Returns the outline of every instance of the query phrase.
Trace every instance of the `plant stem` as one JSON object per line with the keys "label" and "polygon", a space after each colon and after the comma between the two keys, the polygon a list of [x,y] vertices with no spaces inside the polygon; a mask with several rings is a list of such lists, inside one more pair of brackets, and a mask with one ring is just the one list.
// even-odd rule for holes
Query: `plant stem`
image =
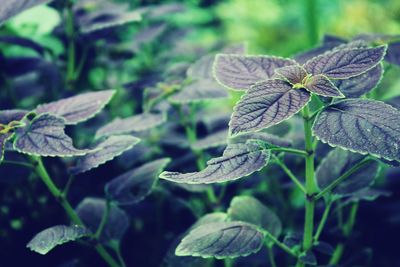
{"label": "plant stem", "polygon": [[104,228],[107,223],[109,217],[110,207],[111,204],[109,200],[107,198],[106,202],[106,206],[100,223],[94,236],[94,238],[98,240],[100,237],[102,233]]}
{"label": "plant stem", "polygon": [[296,258],[297,258],[298,255],[293,251],[285,244],[281,242],[277,239],[271,234],[267,231],[263,229],[259,229],[259,231],[263,232],[266,238],[265,237],[266,246],[268,247],[269,244],[266,242],[271,241],[283,250],[290,255]]}
{"label": "plant stem", "polygon": [[321,220],[318,226],[316,233],[314,237],[314,241],[318,241],[321,234],[324,228],[330,211],[333,203],[334,202],[329,200],[326,205],[324,212],[321,218]]}
{"label": "plant stem", "polygon": [[267,245],[267,248],[268,256],[271,267],[277,267],[277,265],[275,261],[275,258],[273,253],[273,249],[272,247],[268,247]]}
{"label": "plant stem", "polygon": [[298,155],[305,157],[307,157],[307,155],[306,151],[301,150],[297,149],[281,147],[276,147],[278,148],[273,148],[267,149],[271,151],[285,152],[293,154]]}
{"label": "plant stem", "polygon": [[73,6],[73,2],[72,0],[68,0],[67,4],[66,5],[67,13],[66,28],[66,34],[68,43],[67,50],[67,76],[66,81],[68,86],[67,87],[71,89],[75,80],[75,59],[76,55],[75,46],[75,36],[74,21]]}
{"label": "plant stem", "polygon": [[36,168],[33,166],[35,165],[33,165],[29,163],[14,161],[8,160],[4,160],[0,163],[5,164],[9,164],[16,165],[32,169]]}
{"label": "plant stem", "polygon": [[279,159],[276,155],[272,155],[277,165],[278,164],[280,166],[289,177],[299,188],[305,195],[307,192],[305,188],[301,182],[298,179],[285,164],[284,162]]}
{"label": "plant stem", "polygon": [[233,267],[233,259],[227,258],[228,259],[224,259],[224,267]]}
{"label": "plant stem", "polygon": [[[85,226],[81,220],[66,198],[62,191],[55,185],[44,166],[41,158],[36,156],[30,156],[30,158],[33,163],[35,167],[36,172],[53,196],[58,200],[73,223],[81,226]],[[105,249],[101,244],[97,244],[95,247],[96,250],[100,255],[107,263],[111,267],[120,267],[119,265]]]}
{"label": "plant stem", "polygon": [[305,0],[305,6],[304,4],[305,9],[306,21],[307,26],[309,43],[311,46],[316,44],[319,40],[319,23],[317,13],[318,15],[317,1],[319,0]]}
{"label": "plant stem", "polygon": [[317,200],[324,196],[326,194],[331,191],[341,182],[345,179],[347,178],[355,172],[359,170],[361,168],[366,164],[372,161],[373,159],[366,157],[351,168],[342,175],[335,180],[315,196],[315,200]]}

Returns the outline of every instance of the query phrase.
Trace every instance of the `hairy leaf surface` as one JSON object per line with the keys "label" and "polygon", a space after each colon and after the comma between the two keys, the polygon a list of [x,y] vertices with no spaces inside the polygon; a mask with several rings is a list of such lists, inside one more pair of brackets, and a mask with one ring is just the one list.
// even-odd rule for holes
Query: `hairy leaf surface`
{"label": "hairy leaf surface", "polygon": [[313,93],[323,96],[330,97],[344,97],[344,96],[340,91],[326,76],[322,75],[316,75],[309,78],[308,78],[306,83],[305,85],[306,89]]}
{"label": "hairy leaf surface", "polygon": [[234,90],[246,90],[258,82],[271,78],[274,74],[275,69],[285,66],[296,64],[293,60],[269,56],[249,56],[225,54],[218,54],[213,66],[215,78],[223,85],[228,88]]}
{"label": "hairy leaf surface", "polygon": [[117,136],[111,136],[97,145],[92,152],[84,156],[80,157],[75,167],[71,168],[71,173],[76,174],[83,173],[92,169],[96,168],[101,165],[111,160],[120,155],[126,151],[130,149],[141,140],[137,138],[132,136],[122,135]]}
{"label": "hairy leaf surface", "polygon": [[349,99],[341,101],[329,106],[319,114],[313,126],[313,131],[315,136],[322,141],[334,146],[340,147],[363,154],[370,154],[390,160],[400,160],[400,111],[387,104],[375,100],[363,99]]}
{"label": "hairy leaf surface", "polygon": [[272,80],[268,80],[258,83],[250,88],[248,91],[236,105],[230,122],[230,131],[232,135],[260,130],[277,124],[284,120],[288,119],[302,109],[310,100],[310,95],[305,89],[294,89],[288,82],[281,80],[276,79]]}
{"label": "hairy leaf surface", "polygon": [[27,245],[27,247],[36,252],[43,255],[47,254],[50,251],[57,246],[71,241],[74,241],[85,236],[89,235],[90,232],[84,227],[76,225],[72,226],[61,225],[57,225],[46,229],[42,231],[35,235],[31,241]]}
{"label": "hairy leaf surface", "polygon": [[81,150],[74,147],[71,138],[65,134],[64,130],[65,126],[65,119],[46,113],[44,113],[35,117],[31,122],[27,121],[25,127],[21,128],[17,128],[15,132],[14,149],[20,152],[32,155],[40,156],[65,157],[77,156],[84,155],[90,152],[90,150]]}
{"label": "hairy leaf surface", "polygon": [[32,7],[42,4],[47,3],[53,1],[51,0],[2,0],[2,2],[0,6],[0,25],[4,23],[5,21],[18,14]]}
{"label": "hairy leaf surface", "polygon": [[159,175],[170,161],[170,158],[165,158],[157,160],[145,164],[139,167],[125,173],[115,178],[109,182],[105,186],[105,192],[108,197],[120,205],[126,205],[133,204],[137,203],[141,201],[150,194],[158,179]]}
{"label": "hairy leaf surface", "polygon": [[386,46],[379,46],[374,48],[339,49],[334,50],[313,58],[306,62],[304,66],[308,73],[315,75],[319,74],[323,74],[331,79],[345,79],[359,75],[376,66],[384,57],[386,50]]}
{"label": "hairy leaf surface", "polygon": [[230,144],[225,150],[222,157],[214,158],[208,161],[206,169],[198,172],[187,173],[171,172],[163,172],[160,176],[160,178],[180,183],[195,184],[204,184],[225,182],[235,180],[249,175],[265,166],[269,162],[270,154],[266,151],[262,151],[258,145],[250,143],[246,144]]}
{"label": "hairy leaf surface", "polygon": [[293,84],[300,84],[302,83],[304,78],[306,78],[307,74],[306,70],[301,66],[296,64],[297,65],[291,65],[276,69],[275,72],[280,76],[288,81]]}
{"label": "hairy leaf surface", "polygon": [[87,120],[93,117],[104,108],[104,107],[111,99],[115,92],[115,90],[104,90],[106,91],[84,93],[76,96],[64,99],[54,102],[46,104],[40,105],[35,109],[36,113],[49,113],[54,114],[60,116],[64,118],[66,124],[76,124]]}
{"label": "hairy leaf surface", "polygon": [[287,138],[280,137],[276,135],[265,132],[256,132],[252,133],[249,133],[243,134],[231,139],[230,140],[231,143],[245,143],[247,140],[260,141],[270,146],[281,147],[291,147],[292,145],[292,141]]}
{"label": "hairy leaf surface", "polygon": [[200,226],[191,231],[180,243],[176,250],[176,255],[181,256],[193,256],[223,258],[233,258],[241,256],[246,256],[256,252],[261,249],[264,239],[264,235],[256,229],[253,225],[242,222],[217,222],[203,225]]}

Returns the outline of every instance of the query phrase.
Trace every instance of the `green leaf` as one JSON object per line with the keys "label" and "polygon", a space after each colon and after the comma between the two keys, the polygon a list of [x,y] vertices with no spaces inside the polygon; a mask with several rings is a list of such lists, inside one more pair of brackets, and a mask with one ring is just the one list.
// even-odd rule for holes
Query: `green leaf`
{"label": "green leaf", "polygon": [[218,183],[232,181],[249,175],[263,168],[268,163],[270,156],[270,152],[261,150],[260,146],[250,143],[245,144],[230,144],[225,150],[222,157],[214,158],[208,161],[206,169],[198,172],[187,173],[171,172],[165,172],[161,173],[160,178],[179,183],[194,184],[201,184]]}
{"label": "green leaf", "polygon": [[90,233],[86,228],[81,226],[76,225],[72,226],[58,225],[46,229],[42,231],[35,235],[31,241],[27,245],[27,247],[36,252],[43,255],[47,254],[50,251],[57,246],[68,242],[77,240],[78,239],[89,235]]}
{"label": "green leaf", "polygon": [[[13,134],[14,133],[7,133],[3,134],[0,134],[0,164],[4,158],[4,154],[6,142],[10,139],[12,138]],[[1,126],[0,129],[1,131]]]}
{"label": "green leaf", "polygon": [[111,160],[120,155],[126,151],[130,149],[141,140],[137,138],[132,136],[122,135],[117,136],[112,136],[100,143],[94,148],[92,152],[85,155],[79,158],[77,164],[70,170],[72,174],[77,174],[86,172],[99,166]]}
{"label": "green leaf", "polygon": [[15,131],[14,149],[19,152],[37,156],[64,157],[78,156],[87,154],[92,150],[84,149],[86,150],[81,150],[74,147],[71,138],[65,134],[64,130],[65,126],[65,119],[46,113],[37,116],[30,122],[25,118],[26,126],[21,128],[17,128]]}
{"label": "green leaf", "polygon": [[248,196],[238,196],[234,197],[230,204],[228,211],[228,217],[233,221],[241,221],[256,225],[263,228],[270,233],[274,237],[278,238],[282,231],[282,225],[280,220],[276,214],[254,197]]}
{"label": "green leaf", "polygon": [[50,0],[3,0],[0,7],[0,25],[4,23],[5,21],[18,14],[32,7],[50,2],[52,1]]}
{"label": "green leaf", "polygon": [[256,83],[273,77],[275,69],[285,66],[296,64],[293,60],[283,58],[268,56],[250,56],[226,54],[218,54],[213,65],[214,72],[214,76],[220,84],[228,88],[234,90],[246,90]]}
{"label": "green leaf", "polygon": [[391,160],[400,160],[400,111],[391,106],[379,101],[367,99],[347,99],[333,104],[325,108],[317,117],[313,126],[313,134],[320,140],[332,146],[336,146],[363,154],[369,154]]}
{"label": "green leaf", "polygon": [[211,257],[220,259],[225,258],[233,258],[243,256],[247,256],[260,250],[264,241],[264,235],[259,231],[253,225],[242,222],[218,222],[202,225],[191,231],[180,243],[175,252],[177,256],[193,256],[206,258]]}
{"label": "green leaf", "polygon": [[112,98],[116,91],[114,90],[104,90],[106,91],[84,93],[76,96],[64,99],[46,104],[40,105],[36,108],[35,112],[39,114],[44,113],[49,113],[65,118],[65,124],[76,124],[87,120],[93,117],[102,110],[105,106]]}

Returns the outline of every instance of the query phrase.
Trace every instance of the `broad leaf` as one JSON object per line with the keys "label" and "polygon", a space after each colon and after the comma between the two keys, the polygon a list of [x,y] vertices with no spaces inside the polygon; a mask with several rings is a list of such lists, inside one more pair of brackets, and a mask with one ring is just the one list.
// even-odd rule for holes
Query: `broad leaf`
{"label": "broad leaf", "polygon": [[318,95],[329,97],[344,97],[344,96],[339,90],[326,76],[322,75],[316,75],[308,78],[306,82],[305,87],[309,91]]}
{"label": "broad leaf", "polygon": [[[100,236],[100,241],[103,243],[107,243],[111,241],[120,241],[123,237],[129,227],[129,219],[126,213],[121,209],[114,205],[110,205],[107,221]],[[76,209],[77,214],[85,225],[87,227],[91,230],[92,234],[96,232],[100,224],[104,214],[106,210],[106,202],[104,199],[96,198],[86,198],[80,202]]]}
{"label": "broad leaf", "polygon": [[249,175],[256,171],[260,170],[262,168],[268,163],[270,156],[269,152],[261,150],[259,146],[255,144],[249,143],[247,144],[234,144],[228,145],[223,154],[222,157],[214,158],[208,161],[206,169],[198,172],[187,173],[171,172],[163,172],[159,177],[164,179],[179,183],[194,184],[201,184],[218,183],[232,181]]}
{"label": "broad leaf", "polygon": [[130,134],[136,132],[144,131],[156,127],[160,125],[166,121],[166,115],[159,113],[143,113],[141,114],[122,119],[118,118],[114,120],[106,125],[100,128],[96,133],[96,138],[113,135]]}
{"label": "broad leaf", "polygon": [[57,225],[46,229],[42,231],[35,235],[31,241],[27,245],[27,247],[36,252],[43,255],[47,254],[50,251],[57,246],[68,242],[73,241],[86,236],[89,235],[89,231],[84,227],[76,225],[72,226],[61,225]]}
{"label": "broad leaf", "polygon": [[228,130],[221,130],[207,136],[203,138],[198,140],[192,144],[192,148],[194,149],[203,150],[215,147],[227,145]]}
{"label": "broad leaf", "polygon": [[275,213],[255,198],[248,196],[238,196],[234,197],[227,212],[229,217],[233,221],[241,221],[253,224],[263,228],[269,232],[272,236],[277,237],[281,234],[282,230],[282,225],[280,220]]}
{"label": "broad leaf", "polygon": [[181,256],[198,256],[206,258],[210,257],[221,258],[233,258],[243,256],[247,256],[260,250],[264,240],[264,235],[259,231],[253,225],[242,222],[218,222],[202,225],[191,231],[180,243],[176,250],[176,255]]}
{"label": "broad leaf", "polygon": [[51,113],[59,116],[64,118],[66,124],[76,124],[87,120],[93,117],[104,108],[104,107],[111,99],[115,92],[114,90],[105,90],[107,91],[94,92],[86,93],[76,96],[64,99],[54,102],[46,104],[40,105],[36,108],[35,112],[40,114],[43,113]]}
{"label": "broad leaf", "polygon": [[291,147],[292,145],[292,141],[287,138],[280,137],[266,132],[255,132],[253,133],[248,133],[240,135],[234,138],[230,139],[230,143],[244,143],[248,140],[251,140],[260,142],[270,147]]}
{"label": "broad leaf", "polygon": [[331,145],[340,147],[363,154],[370,154],[390,160],[400,160],[400,111],[387,104],[375,100],[361,99],[349,99],[341,101],[329,106],[318,115],[313,126],[313,131],[315,136],[322,141]]}
{"label": "broad leaf", "polygon": [[0,110],[0,124],[6,125],[13,121],[18,121],[22,120],[24,116],[28,113],[28,111],[15,109],[13,110]]}
{"label": "broad leaf", "polygon": [[304,89],[294,89],[288,82],[281,80],[275,79],[273,80],[268,80],[258,83],[250,88],[248,91],[236,105],[229,125],[231,134],[234,135],[245,132],[252,132],[275,125],[287,119],[288,119],[299,111],[310,101],[311,95]]}
{"label": "broad leaf", "polygon": [[304,66],[308,73],[315,75],[319,74],[323,74],[331,79],[346,79],[352,77],[357,76],[374,67],[383,59],[386,51],[386,46],[380,46],[373,48],[340,49],[334,50],[313,58],[306,62]]}
{"label": "broad leaf", "polygon": [[293,60],[269,56],[249,56],[225,54],[218,54],[213,67],[214,71],[214,75],[218,82],[230,89],[235,90],[246,90],[258,82],[271,78],[274,74],[275,69],[285,66],[296,64]]}
{"label": "broad leaf", "polygon": [[51,2],[51,0],[2,0],[2,2],[0,6],[0,25],[4,23],[5,21],[18,14],[34,6],[46,3]]}
{"label": "broad leaf", "polygon": [[302,84],[304,79],[307,77],[307,73],[305,69],[301,66],[296,64],[297,65],[291,65],[276,69],[275,72],[280,76],[285,79],[292,84]]}
{"label": "broad leaf", "polygon": [[347,97],[352,98],[356,98],[362,96],[370,91],[378,85],[382,77],[383,73],[383,69],[382,64],[378,64],[377,66],[358,76],[347,79],[334,80],[332,81],[341,92]]}
{"label": "broad leaf", "polygon": [[[316,171],[316,179],[321,190],[328,186],[347,171],[364,158],[365,156],[337,148],[329,153],[321,162]],[[339,184],[332,191],[333,194],[340,196],[348,196],[371,185],[373,182],[377,175],[379,164],[375,161],[369,163],[354,173]]]}
{"label": "broad leaf", "polygon": [[376,189],[368,187],[358,191],[352,194],[350,198],[348,198],[344,203],[343,201],[343,205],[345,205],[352,202],[365,201],[374,201],[378,198],[382,196],[387,197],[391,196],[391,192],[383,190]]}
{"label": "broad leaf", "polygon": [[64,130],[65,126],[65,119],[46,113],[44,113],[35,117],[32,121],[26,121],[26,126],[22,128],[17,128],[15,131],[14,149],[22,153],[39,156],[66,157],[84,155],[90,152],[90,150],[81,150],[74,147],[71,138],[65,134]]}
{"label": "broad leaf", "polygon": [[120,155],[126,151],[130,149],[141,140],[137,138],[132,136],[123,135],[118,136],[112,136],[98,144],[93,150],[92,152],[82,157],[80,157],[76,165],[70,170],[72,174],[77,174],[86,172],[99,166],[111,160]]}
{"label": "broad leaf", "polygon": [[228,221],[228,214],[221,212],[214,212],[205,215],[199,218],[190,228],[190,230],[192,230],[202,225],[210,224],[211,223],[224,222]]}
{"label": "broad leaf", "polygon": [[216,82],[212,80],[198,80],[200,81],[195,81],[188,85],[184,87],[177,93],[171,96],[169,100],[174,103],[184,104],[202,101],[205,100],[211,100],[227,98],[229,97],[229,95],[225,88]]}
{"label": "broad leaf", "polygon": [[126,205],[133,204],[137,203],[141,201],[150,194],[158,179],[159,175],[170,161],[170,158],[165,158],[157,160],[145,164],[139,167],[125,173],[112,180],[105,185],[105,192],[108,197],[115,202],[120,205]]}

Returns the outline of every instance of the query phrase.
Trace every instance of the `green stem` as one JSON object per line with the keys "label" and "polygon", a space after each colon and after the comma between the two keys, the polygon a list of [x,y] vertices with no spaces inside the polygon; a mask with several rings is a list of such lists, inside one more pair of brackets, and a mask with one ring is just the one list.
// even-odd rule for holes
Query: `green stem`
{"label": "green stem", "polygon": [[277,165],[278,164],[280,166],[289,177],[299,188],[305,195],[307,192],[305,188],[301,182],[298,179],[285,164],[284,162],[280,160],[277,156],[273,155],[272,155]]}
{"label": "green stem", "polygon": [[[63,193],[54,183],[43,164],[42,159],[36,156],[31,156],[30,159],[34,163],[36,172],[51,193],[59,202],[64,209],[71,221],[75,224],[83,226],[83,223]],[[96,250],[100,255],[107,263],[111,267],[120,267],[118,263],[114,260],[101,244],[97,244],[95,247]]]}
{"label": "green stem", "polygon": [[319,0],[305,0],[305,6],[304,4],[305,9],[306,21],[307,26],[309,43],[311,46],[316,44],[319,40],[319,26],[318,15],[317,1]]}
{"label": "green stem", "polygon": [[293,251],[288,246],[281,242],[270,233],[267,231],[263,229],[259,229],[259,231],[263,232],[266,238],[265,237],[266,246],[269,246],[268,241],[272,241],[272,242],[283,250],[290,255],[296,258],[299,256]]}
{"label": "green stem", "polygon": [[224,267],[233,267],[233,259],[227,258],[228,259],[224,259]]}
{"label": "green stem", "polygon": [[293,154],[298,155],[305,157],[307,157],[307,152],[302,150],[290,148],[280,147],[276,147],[278,148],[271,148],[267,150],[281,152],[285,152]]}
{"label": "green stem", "polygon": [[357,171],[361,168],[366,164],[372,161],[373,159],[366,157],[351,168],[342,175],[335,180],[315,196],[315,200],[317,200],[321,198],[329,192],[330,192],[340,183],[345,179],[352,175],[353,173]]}
{"label": "green stem", "polygon": [[110,206],[111,204],[109,200],[107,198],[106,202],[106,206],[100,223],[94,236],[94,238],[98,240],[100,237],[108,220],[110,211]]}
{"label": "green stem", "polygon": [[75,46],[75,35],[74,22],[73,5],[73,1],[69,0],[66,7],[67,11],[66,31],[66,35],[68,40],[67,53],[67,77],[66,79],[68,87],[71,88],[75,80],[75,59],[76,55]]}
{"label": "green stem", "polygon": [[323,215],[322,214],[321,220],[319,224],[315,235],[314,238],[315,241],[318,241],[321,234],[326,224],[328,216],[330,212],[333,203],[334,202],[329,200],[326,205]]}
{"label": "green stem", "polygon": [[32,169],[36,168],[33,166],[35,165],[33,165],[29,163],[14,161],[8,160],[4,160],[0,163],[5,164],[9,164],[16,165]]}
{"label": "green stem", "polygon": [[341,244],[337,245],[333,253],[329,262],[330,265],[335,265],[339,262],[344,250],[344,245],[343,243],[339,243]]}
{"label": "green stem", "polygon": [[271,267],[277,267],[277,266],[274,255],[273,250],[273,248],[272,247],[268,247],[267,245],[267,248],[268,256]]}

